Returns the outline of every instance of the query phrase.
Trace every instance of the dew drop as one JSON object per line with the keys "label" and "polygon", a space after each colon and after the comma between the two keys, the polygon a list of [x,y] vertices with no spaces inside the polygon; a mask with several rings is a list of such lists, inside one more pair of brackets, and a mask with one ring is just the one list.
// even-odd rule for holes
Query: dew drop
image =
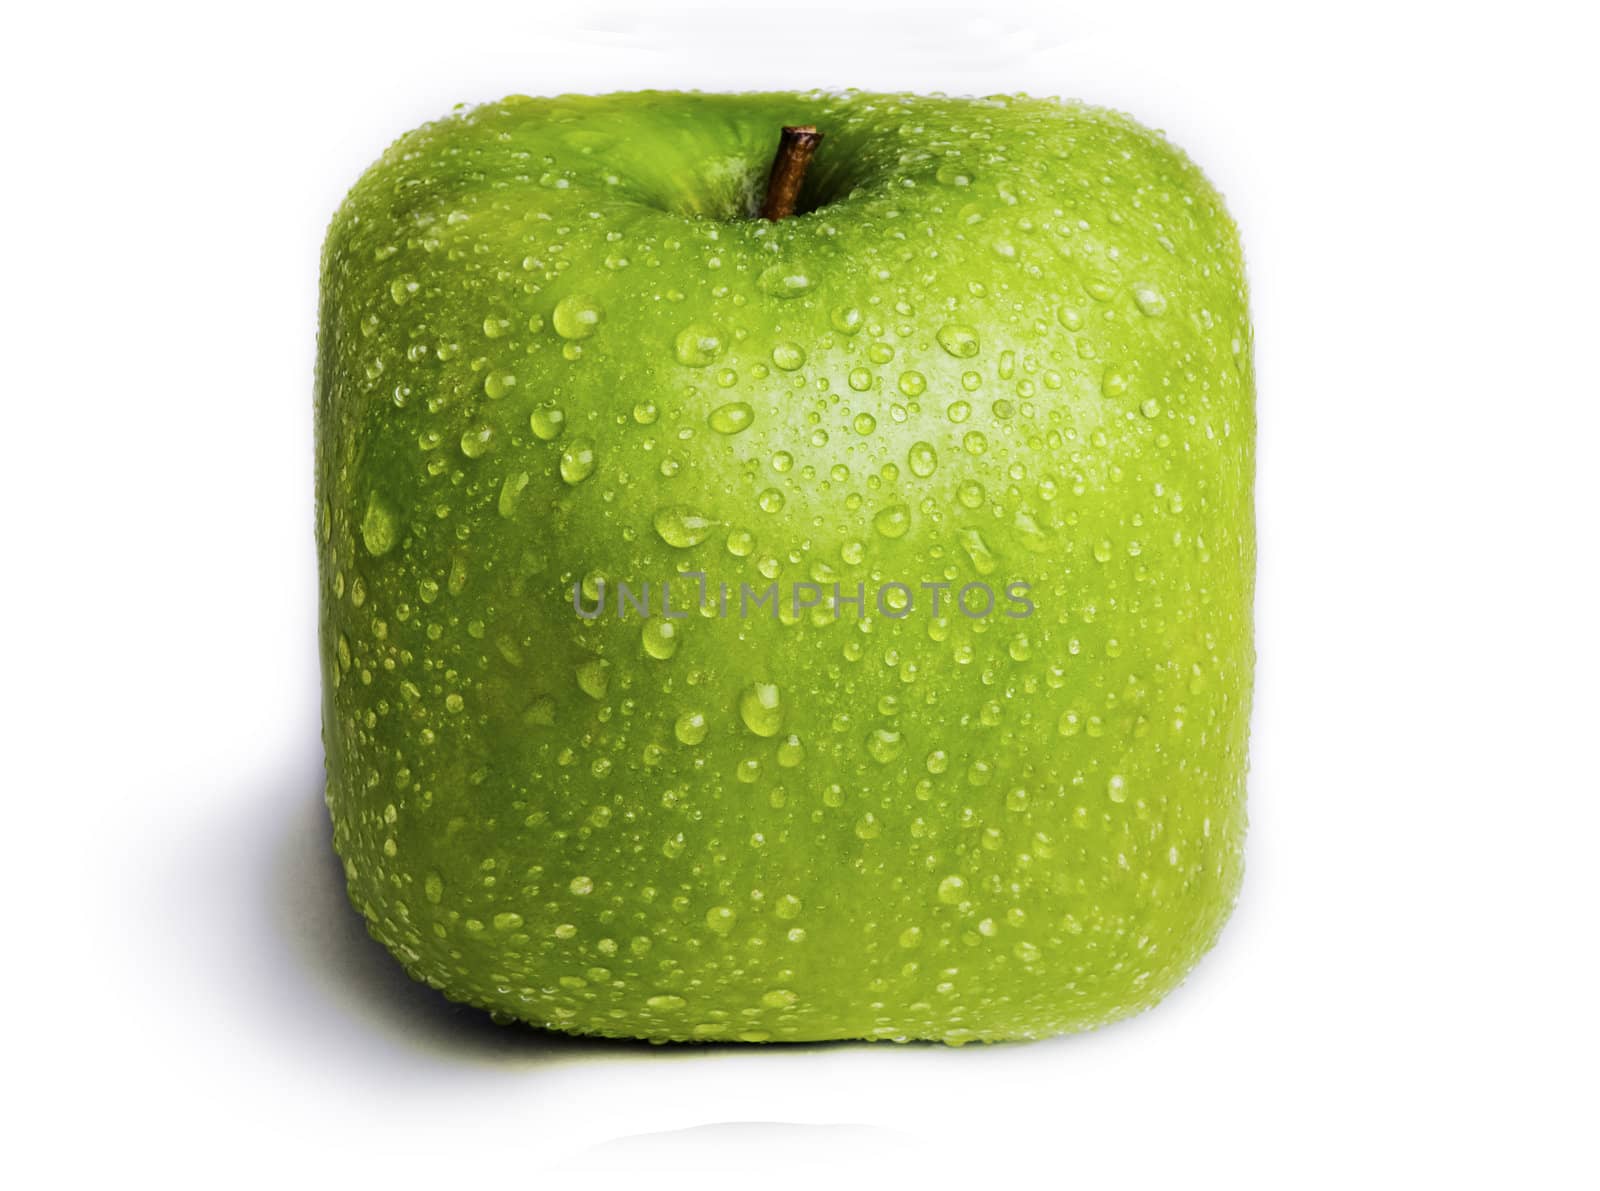
{"label": "dew drop", "polygon": [[748,428],[753,423],[755,416],[753,406],[744,402],[732,402],[719,407],[709,415],[708,423],[713,430],[726,435],[738,434]]}
{"label": "dew drop", "polygon": [[902,754],[904,746],[903,736],[899,731],[883,728],[873,729],[867,739],[866,746],[869,755],[880,764],[890,764]]}
{"label": "dew drop", "polygon": [[551,321],[553,328],[560,337],[567,340],[582,340],[592,336],[604,318],[604,310],[595,299],[579,292],[563,297],[553,309]]}
{"label": "dew drop", "polygon": [[576,667],[575,674],[578,685],[585,694],[597,700],[602,699],[606,696],[609,685],[609,663],[602,659],[592,659]]}
{"label": "dew drop", "polygon": [[911,446],[908,453],[908,466],[912,473],[919,478],[927,478],[934,473],[938,465],[937,455],[934,447],[926,441],[918,441]]}
{"label": "dew drop", "polygon": [[589,477],[596,468],[596,455],[593,443],[585,437],[573,441],[562,451],[559,468],[563,481],[570,485],[577,485]]}
{"label": "dew drop", "polygon": [[377,492],[370,494],[361,525],[361,534],[364,546],[372,556],[381,556],[393,548],[397,542],[399,534],[399,521],[394,511]]}
{"label": "dew drop", "polygon": [[966,324],[950,323],[939,328],[936,334],[937,343],[951,356],[960,359],[968,359],[976,356],[979,352],[979,339],[976,330]]}
{"label": "dew drop", "polygon": [[783,264],[774,264],[769,266],[758,275],[756,286],[766,295],[782,299],[795,298],[805,293],[812,285],[811,279],[799,268]]}
{"label": "dew drop", "polygon": [[679,636],[676,622],[658,616],[646,620],[641,630],[642,646],[647,655],[658,660],[668,660],[676,654],[679,646]]}
{"label": "dew drop", "polygon": [[530,414],[530,427],[535,436],[544,441],[552,441],[561,434],[565,426],[565,414],[561,408],[547,406],[536,409]]}
{"label": "dew drop", "polygon": [[782,371],[794,371],[803,366],[807,358],[804,349],[796,343],[785,341],[774,346],[771,355],[774,365]]}
{"label": "dew drop", "polygon": [[830,324],[836,332],[848,335],[854,335],[860,330],[864,320],[861,312],[858,308],[851,306],[840,306],[833,309],[830,313]]}
{"label": "dew drop", "polygon": [[723,345],[719,334],[716,329],[704,324],[693,324],[679,332],[675,340],[674,349],[677,362],[689,367],[706,367],[715,361],[721,353]]}
{"label": "dew drop", "polygon": [[752,683],[742,692],[739,702],[739,714],[747,729],[757,736],[768,737],[776,735],[782,725],[783,711],[781,694],[776,684],[757,682]]}
{"label": "dew drop", "polygon": [[675,548],[686,549],[702,543],[709,536],[714,524],[702,514],[685,506],[675,505],[661,508],[654,514],[653,525],[659,537],[667,544]]}
{"label": "dew drop", "polygon": [[971,560],[978,574],[986,576],[992,574],[997,568],[997,562],[978,529],[969,527],[960,530],[960,540],[963,548]]}
{"label": "dew drop", "polygon": [[911,516],[909,507],[901,502],[883,508],[874,517],[873,522],[876,532],[882,537],[892,540],[904,537],[910,527]]}
{"label": "dew drop", "polygon": [[480,424],[463,432],[459,444],[463,455],[470,459],[477,459],[487,454],[491,447],[494,433],[491,427],[485,424]]}
{"label": "dew drop", "polygon": [[1141,313],[1147,316],[1154,317],[1164,314],[1168,306],[1165,297],[1159,289],[1152,285],[1145,284],[1136,286],[1133,291],[1136,304]]}
{"label": "dew drop", "polygon": [[785,768],[795,768],[802,764],[806,755],[805,747],[799,736],[791,734],[777,746],[777,760],[780,767]]}
{"label": "dew drop", "polygon": [[506,476],[502,484],[497,504],[499,515],[505,518],[510,518],[514,516],[521,499],[521,495],[531,478],[528,472],[518,472]]}
{"label": "dew drop", "polygon": [[694,710],[685,712],[678,717],[674,726],[674,735],[679,742],[688,746],[695,746],[704,741],[709,731],[707,718],[702,711]]}

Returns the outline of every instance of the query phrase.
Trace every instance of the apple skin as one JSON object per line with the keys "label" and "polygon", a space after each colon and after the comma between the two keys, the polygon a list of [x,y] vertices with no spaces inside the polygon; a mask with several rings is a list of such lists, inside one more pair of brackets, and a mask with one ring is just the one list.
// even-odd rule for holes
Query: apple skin
{"label": "apple skin", "polygon": [[[1053,100],[931,98],[850,93],[519,98],[463,111],[404,136],[361,178],[333,220],[324,255],[316,399],[322,654],[329,808],[353,903],[414,978],[499,1016],[566,1031],[665,1040],[1016,1039],[1091,1028],[1148,1007],[1177,985],[1222,929],[1241,881],[1254,558],[1251,336],[1238,235],[1214,189],[1175,147],[1122,115]],[[842,584],[904,582],[916,593],[903,617],[845,607],[680,619],[575,615],[572,589],[657,582],[688,570],[729,585]],[[782,124],[815,123],[825,134],[795,218],[751,219]],[[968,618],[947,602],[963,583],[1028,582],[1033,616]],[[952,582],[938,617],[921,582]]]}

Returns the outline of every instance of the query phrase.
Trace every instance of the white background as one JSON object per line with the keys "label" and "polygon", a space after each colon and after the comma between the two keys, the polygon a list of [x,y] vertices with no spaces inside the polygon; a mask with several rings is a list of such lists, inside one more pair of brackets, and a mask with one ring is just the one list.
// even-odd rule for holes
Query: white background
{"label": "white background", "polygon": [[[84,1175],[176,1185],[429,1181],[433,1187],[657,1185],[709,1168],[736,1185],[1047,1180],[1052,1185],[1595,1185],[1598,648],[1595,537],[1599,409],[1595,28],[1579,4],[985,4],[897,11],[864,3],[614,10],[605,4],[18,5],[0,35],[4,485],[3,1005],[7,1143],[0,1164],[37,1186]],[[319,237],[342,193],[393,136],[462,102],[526,91],[817,86],[1062,94],[1129,110],[1188,148],[1227,196],[1245,236],[1259,346],[1260,655],[1246,889],[1231,927],[1185,987],[1152,1013],[1090,1036],[994,1048],[651,1049],[496,1029],[409,983],[344,906],[321,803],[314,626],[311,382]]]}

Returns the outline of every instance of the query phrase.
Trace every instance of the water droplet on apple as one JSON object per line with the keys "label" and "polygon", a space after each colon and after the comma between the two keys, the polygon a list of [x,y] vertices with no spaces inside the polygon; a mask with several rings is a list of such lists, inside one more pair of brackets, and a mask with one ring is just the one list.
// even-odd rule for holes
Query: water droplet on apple
{"label": "water droplet on apple", "polygon": [[708,910],[705,916],[706,925],[716,934],[725,936],[731,932],[737,920],[737,912],[731,907],[724,905],[717,905]]}
{"label": "water droplet on apple", "polygon": [[1142,284],[1135,287],[1133,292],[1136,305],[1143,315],[1154,317],[1163,314],[1167,308],[1167,302],[1162,292],[1153,285],[1147,284]]}
{"label": "water droplet on apple", "polygon": [[561,338],[568,340],[581,340],[592,336],[604,318],[604,311],[598,302],[590,296],[575,292],[563,298],[555,305],[551,319],[552,327]]}
{"label": "water droplet on apple", "polygon": [[719,433],[729,435],[740,433],[753,424],[755,416],[753,407],[745,402],[732,402],[719,407],[710,414],[708,421],[711,428]]}
{"label": "water droplet on apple", "polygon": [[798,297],[810,289],[812,281],[801,268],[783,264],[773,264],[764,269],[757,278],[757,287],[768,296],[784,299]]}
{"label": "water droplet on apple", "polygon": [[833,308],[830,312],[830,324],[836,332],[848,335],[855,335],[861,328],[864,321],[862,313],[858,308],[851,306],[840,306]]}
{"label": "water droplet on apple", "polygon": [[520,502],[522,492],[531,480],[528,472],[517,472],[506,476],[502,484],[497,505],[499,516],[506,518],[513,517]]}
{"label": "water droplet on apple", "polygon": [[391,506],[378,493],[373,492],[369,497],[361,525],[361,534],[364,546],[372,556],[381,556],[393,548],[397,542],[399,534],[399,520]]}
{"label": "water droplet on apple", "polygon": [[961,530],[960,541],[978,573],[985,576],[991,574],[996,570],[997,562],[978,529],[969,527]]}
{"label": "water droplet on apple", "polygon": [[689,367],[706,367],[715,361],[721,353],[723,345],[719,333],[716,329],[704,324],[694,324],[679,331],[674,344],[675,356],[679,363]]}
{"label": "water droplet on apple", "polygon": [[867,739],[866,746],[868,754],[880,764],[888,764],[897,759],[903,751],[904,745],[903,735],[898,731],[884,728],[878,728],[873,730]]}
{"label": "water droplet on apple", "polygon": [[750,684],[741,694],[739,702],[739,714],[746,728],[756,736],[769,737],[776,735],[782,725],[783,711],[781,694],[776,684],[756,681]]}
{"label": "water droplet on apple", "polygon": [[573,440],[563,451],[560,458],[559,469],[563,481],[570,485],[577,485],[589,477],[594,471],[596,464],[596,455],[593,443],[587,437]]}
{"label": "water droplet on apple", "polygon": [[908,465],[912,473],[919,478],[927,478],[934,473],[938,465],[937,455],[934,447],[926,441],[918,441],[911,446],[908,453]]}
{"label": "water droplet on apple", "polygon": [[777,760],[780,767],[785,768],[795,768],[802,764],[805,758],[806,752],[804,744],[797,735],[790,735],[780,743],[777,749]]}
{"label": "water droplet on apple", "polygon": [[960,903],[963,899],[966,889],[966,884],[963,878],[957,875],[952,875],[944,878],[940,883],[937,889],[938,900],[942,903],[952,905]]}
{"label": "water droplet on apple", "polygon": [[667,506],[657,511],[653,518],[653,525],[659,537],[670,546],[681,549],[690,548],[704,541],[713,527],[713,523],[702,514],[685,506]]}
{"label": "water droplet on apple", "polygon": [[708,720],[704,713],[698,710],[691,710],[683,713],[678,717],[674,725],[674,735],[679,742],[688,746],[698,745],[705,740],[709,730]]}
{"label": "water droplet on apple", "polygon": [[936,334],[937,343],[951,356],[960,359],[968,359],[976,356],[979,352],[979,339],[977,331],[966,324],[950,323],[939,328]]}
{"label": "water droplet on apple", "polygon": [[803,366],[807,358],[806,353],[801,346],[792,342],[786,341],[776,344],[773,348],[771,354],[774,366],[784,371],[794,371]]}
{"label": "water droplet on apple", "polygon": [[477,459],[488,453],[492,445],[494,433],[492,428],[484,423],[465,430],[460,439],[460,450],[468,459]]}
{"label": "water droplet on apple", "polygon": [[901,502],[883,508],[874,516],[873,525],[878,534],[885,538],[893,540],[903,537],[909,530],[911,517],[909,507]]}
{"label": "water droplet on apple", "polygon": [[551,441],[560,436],[565,426],[565,415],[563,410],[557,407],[545,406],[534,410],[530,415],[530,427],[535,436],[544,441]]}
{"label": "water droplet on apple", "polygon": [[602,699],[606,696],[609,685],[609,663],[603,659],[596,658],[585,662],[576,667],[575,674],[578,685],[585,694],[596,700]]}
{"label": "water droplet on apple", "polygon": [[497,400],[503,398],[516,386],[517,379],[514,373],[502,370],[492,370],[485,376],[483,387],[486,395],[491,399]]}
{"label": "water droplet on apple", "polygon": [[641,631],[641,640],[644,651],[651,657],[658,660],[669,660],[676,654],[679,646],[679,634],[676,622],[662,617],[652,617],[644,622]]}

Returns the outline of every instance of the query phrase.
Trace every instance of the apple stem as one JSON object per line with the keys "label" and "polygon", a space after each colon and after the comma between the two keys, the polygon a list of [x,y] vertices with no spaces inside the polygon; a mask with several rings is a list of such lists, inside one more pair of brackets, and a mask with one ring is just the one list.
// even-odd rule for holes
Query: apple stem
{"label": "apple stem", "polygon": [[772,221],[780,220],[794,214],[805,175],[822,136],[815,126],[784,126],[770,172],[765,197],[759,213],[761,218]]}

